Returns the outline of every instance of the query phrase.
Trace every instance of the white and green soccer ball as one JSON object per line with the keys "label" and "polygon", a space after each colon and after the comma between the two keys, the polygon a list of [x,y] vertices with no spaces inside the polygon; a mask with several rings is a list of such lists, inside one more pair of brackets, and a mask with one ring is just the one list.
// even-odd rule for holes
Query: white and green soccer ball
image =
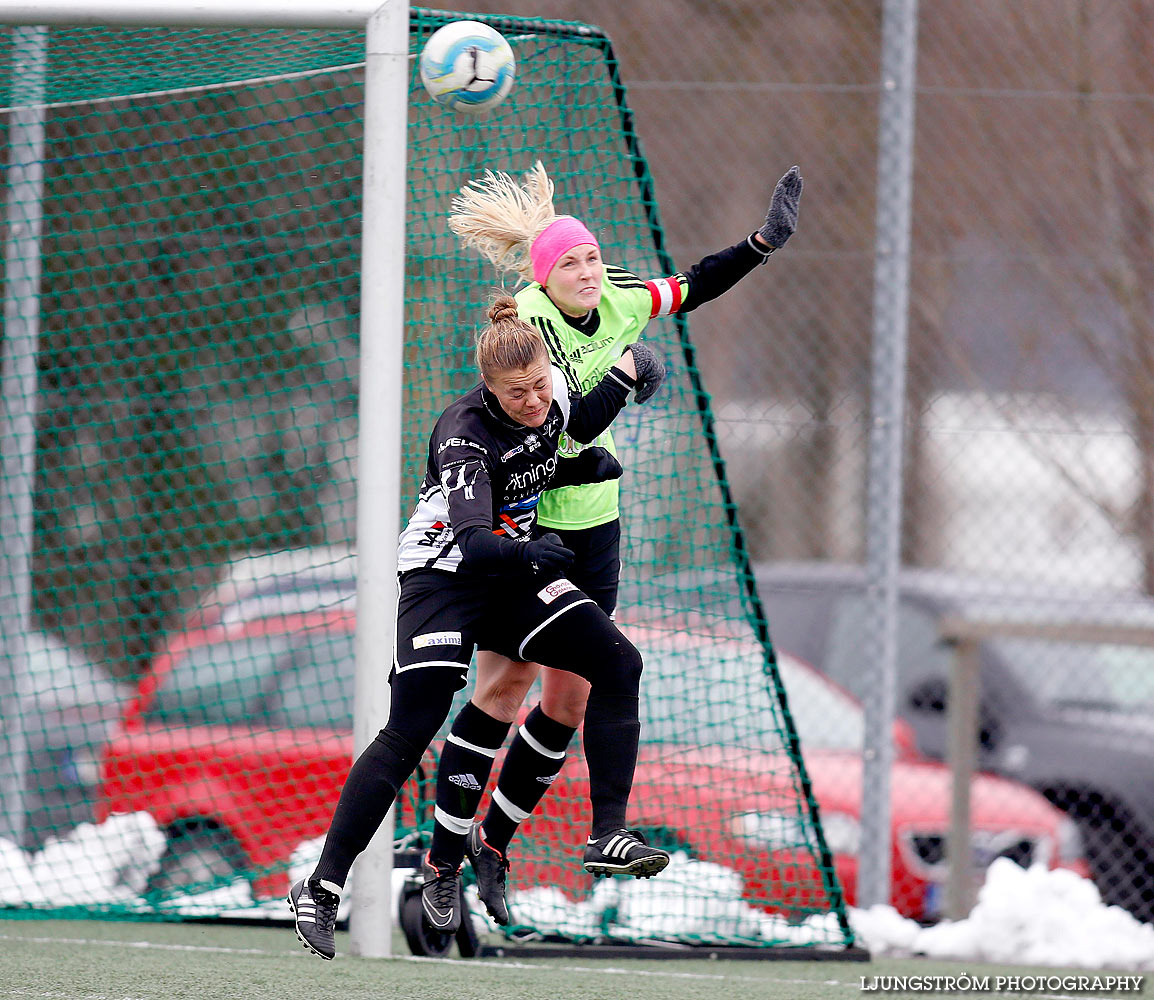
{"label": "white and green soccer ball", "polygon": [[422,83],[434,101],[454,111],[472,113],[488,110],[498,105],[508,94],[514,81],[516,66],[512,49],[502,34],[488,25],[477,21],[463,20],[448,23],[436,31],[427,41],[421,53],[419,66]]}

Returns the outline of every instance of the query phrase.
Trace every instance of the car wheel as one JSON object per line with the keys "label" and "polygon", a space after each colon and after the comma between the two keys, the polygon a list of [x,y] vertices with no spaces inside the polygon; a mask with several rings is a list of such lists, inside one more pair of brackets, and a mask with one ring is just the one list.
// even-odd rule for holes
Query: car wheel
{"label": "car wheel", "polygon": [[1143,922],[1154,921],[1154,853],[1145,833],[1125,806],[1096,792],[1076,789],[1046,789],[1045,794],[1051,802],[1068,813],[1078,826],[1092,878],[1105,904],[1119,906]]}
{"label": "car wheel", "polygon": [[1110,815],[1085,820],[1080,824],[1087,856],[1090,862],[1093,877],[1105,904],[1120,906],[1138,919],[1147,922],[1154,920],[1154,893],[1151,889],[1152,863],[1146,851],[1134,841],[1133,826],[1126,826]]}
{"label": "car wheel", "polygon": [[[425,921],[422,908],[420,890],[405,895],[400,910],[400,920],[402,929],[410,950],[415,956],[442,957],[447,956],[455,935],[436,931],[429,927]],[[467,913],[464,919],[470,919]]]}
{"label": "car wheel", "polygon": [[214,822],[197,820],[176,824],[167,830],[168,843],[158,870],[149,880],[146,892],[151,893],[168,893],[184,890],[192,886],[219,883],[229,880],[246,865],[243,851],[229,832]]}

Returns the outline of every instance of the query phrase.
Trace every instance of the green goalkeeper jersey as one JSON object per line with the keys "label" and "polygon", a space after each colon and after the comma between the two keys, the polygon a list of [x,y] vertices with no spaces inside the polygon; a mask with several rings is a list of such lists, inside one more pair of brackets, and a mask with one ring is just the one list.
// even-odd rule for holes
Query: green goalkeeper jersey
{"label": "green goalkeeper jersey", "polygon": [[[538,283],[532,284],[516,293],[519,314],[541,332],[554,364],[563,371],[571,390],[588,394],[629,345],[637,341],[650,318],[678,311],[688,284],[683,275],[645,281],[625,269],[605,264],[602,296],[589,334],[569,323]],[[619,481],[551,489],[542,494],[538,509],[538,522],[545,527],[559,529],[584,529],[610,522],[619,517]],[[562,434],[559,456],[569,458],[580,452],[582,445]],[[616,456],[612,433],[606,429],[591,445],[603,446]]]}
{"label": "green goalkeeper jersey", "polygon": [[[650,318],[690,311],[724,293],[753,268],[765,262],[772,251],[755,248],[752,235],[739,243],[711,254],[687,270],[668,277],[645,280],[618,266],[604,265],[601,303],[585,321],[568,321],[547,296],[541,284],[531,284],[516,294],[519,314],[541,331],[554,364],[563,371],[571,390],[586,393],[604,376],[626,347],[637,341]],[[549,528],[573,530],[598,526],[619,518],[619,483],[615,481],[562,488],[543,492],[538,506],[538,523]],[[582,447],[562,434],[560,456],[574,456]],[[611,433],[607,430],[593,443],[616,454]]]}

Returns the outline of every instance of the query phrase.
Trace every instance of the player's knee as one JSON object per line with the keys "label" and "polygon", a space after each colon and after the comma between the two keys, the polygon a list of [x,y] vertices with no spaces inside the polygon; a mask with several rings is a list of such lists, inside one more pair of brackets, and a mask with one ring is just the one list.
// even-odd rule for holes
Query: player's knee
{"label": "player's knee", "polygon": [[507,722],[513,721],[538,672],[538,664],[506,660],[502,667],[478,672],[474,693],[471,700],[475,706],[494,718]]}
{"label": "player's knee", "polygon": [[428,744],[418,748],[407,735],[387,726],[380,730],[374,739],[376,743],[380,744],[390,752],[411,771],[416,765]]}
{"label": "player's knee", "polygon": [[643,661],[640,653],[632,643],[623,637],[616,645],[617,659],[616,673],[618,680],[618,685],[622,693],[634,695],[638,694],[643,668]]}
{"label": "player's knee", "polygon": [[575,728],[583,721],[590,690],[589,682],[578,676],[570,673],[549,671],[544,679],[540,704],[544,714],[564,726]]}

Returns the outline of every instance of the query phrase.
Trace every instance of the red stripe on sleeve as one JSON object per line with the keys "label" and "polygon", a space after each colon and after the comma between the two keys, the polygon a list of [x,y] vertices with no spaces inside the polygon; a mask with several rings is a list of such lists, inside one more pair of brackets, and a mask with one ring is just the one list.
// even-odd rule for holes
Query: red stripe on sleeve
{"label": "red stripe on sleeve", "polygon": [[645,285],[651,296],[651,307],[650,318],[657,316],[660,310],[661,300],[659,291],[655,282],[651,281],[645,281]]}
{"label": "red stripe on sleeve", "polygon": [[670,310],[670,315],[678,312],[682,303],[682,293],[681,284],[677,277],[675,276],[668,279],[670,285],[672,298],[672,304]]}

